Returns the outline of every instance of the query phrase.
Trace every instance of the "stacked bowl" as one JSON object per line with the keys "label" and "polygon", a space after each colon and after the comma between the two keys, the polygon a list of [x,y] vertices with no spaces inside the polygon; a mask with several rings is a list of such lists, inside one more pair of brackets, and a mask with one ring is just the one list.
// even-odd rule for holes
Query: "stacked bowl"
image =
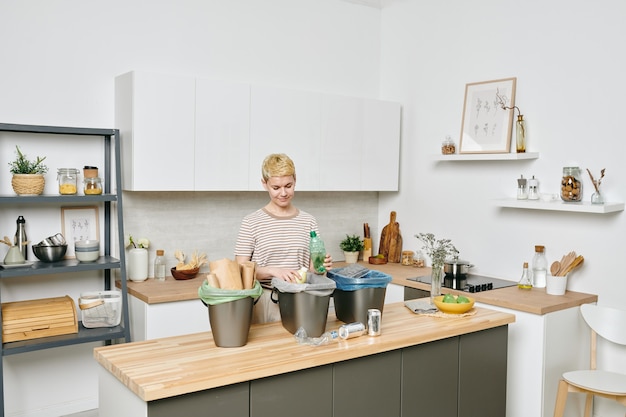
{"label": "stacked bowl", "polygon": [[81,262],[92,262],[98,259],[100,255],[100,247],[99,240],[81,240],[75,242],[75,255],[77,259]]}

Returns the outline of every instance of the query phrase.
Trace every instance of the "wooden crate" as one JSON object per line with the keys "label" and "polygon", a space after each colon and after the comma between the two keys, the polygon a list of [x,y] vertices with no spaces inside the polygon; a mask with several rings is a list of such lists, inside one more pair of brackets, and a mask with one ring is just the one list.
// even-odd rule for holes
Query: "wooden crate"
{"label": "wooden crate", "polygon": [[72,298],[68,296],[14,302],[2,303],[2,342],[4,343],[67,334],[78,333],[78,327],[77,314],[75,304]]}

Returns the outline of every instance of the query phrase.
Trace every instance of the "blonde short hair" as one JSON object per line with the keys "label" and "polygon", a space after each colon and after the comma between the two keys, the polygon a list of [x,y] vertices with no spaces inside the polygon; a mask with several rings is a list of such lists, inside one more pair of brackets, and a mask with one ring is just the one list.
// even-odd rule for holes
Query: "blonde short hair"
{"label": "blonde short hair", "polygon": [[264,183],[271,177],[288,176],[292,175],[295,179],[296,174],[295,171],[295,166],[292,160],[285,154],[269,154],[264,160],[262,166],[262,176]]}

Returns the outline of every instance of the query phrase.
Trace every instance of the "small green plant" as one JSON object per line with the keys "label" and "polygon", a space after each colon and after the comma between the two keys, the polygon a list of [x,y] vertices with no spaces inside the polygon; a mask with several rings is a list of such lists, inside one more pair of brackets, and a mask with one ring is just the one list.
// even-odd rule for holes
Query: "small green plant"
{"label": "small green plant", "polygon": [[44,174],[48,171],[48,167],[42,162],[46,159],[46,157],[37,157],[37,159],[33,161],[29,161],[26,156],[26,155],[22,153],[18,146],[16,146],[16,152],[17,158],[13,161],[9,163],[10,169],[11,174]]}
{"label": "small green plant", "polygon": [[342,250],[346,252],[357,252],[363,250],[364,248],[363,240],[357,235],[347,235],[346,233],[346,238],[341,241],[339,245]]}

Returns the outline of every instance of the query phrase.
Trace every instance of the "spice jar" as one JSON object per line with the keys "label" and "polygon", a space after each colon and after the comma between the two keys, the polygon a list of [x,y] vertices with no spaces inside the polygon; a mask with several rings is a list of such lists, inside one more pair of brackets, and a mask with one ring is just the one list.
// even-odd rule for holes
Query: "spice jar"
{"label": "spice jar", "polygon": [[57,176],[59,187],[59,194],[64,195],[73,195],[77,194],[77,186],[78,170],[74,168],[58,168],[57,172]]}
{"label": "spice jar", "polygon": [[581,171],[579,167],[563,167],[563,175],[561,185],[561,199],[566,202],[576,202],[581,201],[582,197],[582,190]]}
{"label": "spice jar", "polygon": [[456,153],[456,149],[455,144],[451,137],[448,135],[442,144],[441,150],[444,155],[454,154]]}
{"label": "spice jar", "polygon": [[426,267],[425,266],[425,261],[424,257],[421,252],[422,251],[417,251],[416,256],[414,260],[414,266],[420,268]]}
{"label": "spice jar", "polygon": [[405,266],[411,266],[413,263],[413,251],[402,251],[401,264]]}
{"label": "spice jar", "polygon": [[97,177],[93,177],[89,178],[84,178],[84,195],[97,195],[102,194],[102,185],[101,178]]}

